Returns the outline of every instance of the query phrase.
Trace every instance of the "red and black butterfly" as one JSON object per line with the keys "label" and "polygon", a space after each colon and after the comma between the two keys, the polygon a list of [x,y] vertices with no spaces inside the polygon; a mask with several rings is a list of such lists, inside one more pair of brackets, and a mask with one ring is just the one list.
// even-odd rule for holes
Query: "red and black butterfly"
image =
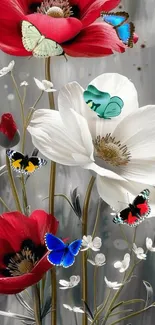
{"label": "red and black butterfly", "polygon": [[148,203],[149,199],[150,192],[148,189],[144,189],[134,200],[126,209],[124,209],[118,214],[113,218],[113,222],[119,224],[126,224],[131,227],[135,227],[136,226],[140,223],[150,214],[151,210],[151,209]]}

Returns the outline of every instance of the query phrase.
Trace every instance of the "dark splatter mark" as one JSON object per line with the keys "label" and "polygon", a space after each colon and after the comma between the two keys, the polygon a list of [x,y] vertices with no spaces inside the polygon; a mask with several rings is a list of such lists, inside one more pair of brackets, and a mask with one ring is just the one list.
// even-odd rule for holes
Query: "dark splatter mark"
{"label": "dark splatter mark", "polygon": [[141,48],[145,48],[147,46],[145,44],[141,44]]}
{"label": "dark splatter mark", "polygon": [[122,9],[122,5],[121,5],[117,8]]}
{"label": "dark splatter mark", "polygon": [[141,67],[137,67],[137,70],[140,71],[143,69]]}

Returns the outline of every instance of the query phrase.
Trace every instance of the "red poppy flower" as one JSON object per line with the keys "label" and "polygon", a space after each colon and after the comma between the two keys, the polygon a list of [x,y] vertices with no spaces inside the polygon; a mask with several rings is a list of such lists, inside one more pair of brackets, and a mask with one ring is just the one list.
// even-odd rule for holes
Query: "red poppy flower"
{"label": "red poppy flower", "polygon": [[26,20],[33,24],[38,29],[42,35],[55,41],[61,45],[65,53],[71,56],[80,57],[96,57],[108,55],[113,53],[113,51],[124,52],[126,48],[122,41],[120,41],[113,27],[103,22],[95,22],[96,19],[100,17],[101,11],[109,11],[116,7],[119,4],[120,0],[66,0],[62,1],[58,0],[1,0],[0,21],[0,49],[9,54],[23,56],[29,56],[31,52],[27,52],[23,46],[22,42],[21,27],[21,21]]}
{"label": "red poppy flower", "polygon": [[26,288],[38,282],[51,267],[51,265],[47,259],[47,252],[44,241],[44,237],[47,231],[56,234],[58,226],[58,222],[54,216],[48,214],[42,210],[35,210],[29,218],[17,211],[13,212],[5,213],[0,216],[0,294],[14,294],[20,292]]}

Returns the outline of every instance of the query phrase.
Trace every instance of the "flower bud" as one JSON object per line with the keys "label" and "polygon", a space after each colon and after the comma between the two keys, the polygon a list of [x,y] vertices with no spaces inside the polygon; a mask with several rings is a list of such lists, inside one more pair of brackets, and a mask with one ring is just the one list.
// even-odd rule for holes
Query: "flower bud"
{"label": "flower bud", "polygon": [[0,126],[0,145],[5,148],[9,148],[13,147],[19,143],[20,139],[20,134],[16,124],[13,118],[12,114],[8,113],[4,113],[1,117]]}

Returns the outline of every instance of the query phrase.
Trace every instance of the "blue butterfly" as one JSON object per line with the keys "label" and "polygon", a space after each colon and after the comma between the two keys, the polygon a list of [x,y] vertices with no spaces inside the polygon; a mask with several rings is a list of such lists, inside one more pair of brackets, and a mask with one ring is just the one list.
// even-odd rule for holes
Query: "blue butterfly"
{"label": "blue butterfly", "polygon": [[46,233],[45,238],[45,243],[48,250],[50,251],[47,257],[48,261],[52,264],[57,266],[61,266],[61,265],[65,268],[70,267],[75,261],[75,256],[78,254],[82,244],[82,240],[76,240],[74,241],[70,244],[65,244],[62,240],[55,236],[50,233]]}
{"label": "blue butterfly", "polygon": [[106,12],[102,12],[101,15],[101,16],[103,19],[103,21],[113,26],[117,34],[117,35],[122,42],[129,47],[133,47],[133,36],[135,29],[135,27],[133,23],[132,22],[126,23],[126,22],[129,17],[128,13],[124,12],[119,12],[113,13],[115,12],[110,13]]}

